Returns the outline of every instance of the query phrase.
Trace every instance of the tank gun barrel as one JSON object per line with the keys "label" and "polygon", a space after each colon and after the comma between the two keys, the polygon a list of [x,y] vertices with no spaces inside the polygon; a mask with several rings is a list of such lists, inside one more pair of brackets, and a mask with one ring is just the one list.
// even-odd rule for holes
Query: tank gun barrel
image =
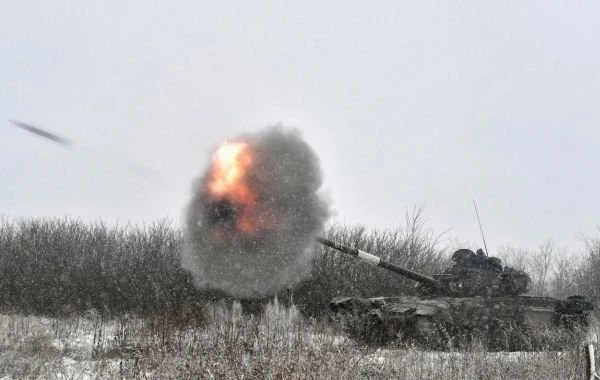
{"label": "tank gun barrel", "polygon": [[316,239],[325,246],[355,257],[373,266],[381,267],[408,278],[415,281],[425,284],[429,286],[438,288],[442,286],[439,281],[433,278],[410,270],[391,263],[369,253],[353,248],[345,246],[324,238],[320,237]]}

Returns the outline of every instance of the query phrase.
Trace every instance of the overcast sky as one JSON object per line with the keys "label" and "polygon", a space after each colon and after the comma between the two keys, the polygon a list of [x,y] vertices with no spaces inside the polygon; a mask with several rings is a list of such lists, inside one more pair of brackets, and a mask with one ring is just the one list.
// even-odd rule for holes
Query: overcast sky
{"label": "overcast sky", "polygon": [[337,221],[377,228],[393,227],[403,223],[406,208],[421,205],[433,231],[479,246],[481,241],[471,199],[476,198],[490,249],[506,244],[530,249],[551,236],[557,244],[577,248],[579,234],[596,235],[599,221],[600,105],[600,2],[508,1],[425,2],[305,1],[174,2],[126,1],[79,2],[55,1],[5,2],[0,11],[0,117],[17,119],[47,128],[74,141],[70,150],[29,134],[0,119],[0,213],[6,216],[70,216],[79,218],[144,222],[167,216],[178,222],[190,196],[191,182],[207,166],[210,152],[219,141],[275,123],[298,128],[320,157],[325,179],[324,191],[333,202]]}

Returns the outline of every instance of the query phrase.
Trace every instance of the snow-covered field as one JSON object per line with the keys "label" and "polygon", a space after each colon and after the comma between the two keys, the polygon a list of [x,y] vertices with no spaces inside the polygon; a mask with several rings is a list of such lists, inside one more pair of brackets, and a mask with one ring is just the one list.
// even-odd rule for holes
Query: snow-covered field
{"label": "snow-covered field", "polygon": [[107,319],[92,311],[85,315],[61,319],[0,313],[0,379],[38,378],[43,379],[168,378],[310,378],[401,378],[410,379],[433,378],[455,379],[528,378],[581,378],[584,370],[583,356],[581,351],[492,353],[475,348],[460,352],[434,352],[415,349],[389,349],[359,346],[331,326],[303,320],[295,310],[272,305],[260,316],[243,316],[239,307],[212,306],[206,309],[201,320],[175,324],[172,315],[142,319],[129,316]]}
{"label": "snow-covered field", "polygon": [[82,317],[59,319],[13,314],[0,314],[0,379],[27,378],[87,379],[119,376],[119,362],[118,358],[98,360],[95,350],[110,345],[110,338],[115,335],[116,323],[102,323],[100,318],[92,314],[88,316]]}

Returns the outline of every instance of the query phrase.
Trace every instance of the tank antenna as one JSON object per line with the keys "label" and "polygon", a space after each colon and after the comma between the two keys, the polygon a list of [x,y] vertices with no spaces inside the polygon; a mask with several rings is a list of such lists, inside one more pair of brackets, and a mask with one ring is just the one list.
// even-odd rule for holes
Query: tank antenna
{"label": "tank antenna", "polygon": [[475,199],[473,199],[474,209],[475,207],[476,214],[478,221],[479,226],[483,241],[486,254],[486,256],[489,256],[487,247],[481,223]]}

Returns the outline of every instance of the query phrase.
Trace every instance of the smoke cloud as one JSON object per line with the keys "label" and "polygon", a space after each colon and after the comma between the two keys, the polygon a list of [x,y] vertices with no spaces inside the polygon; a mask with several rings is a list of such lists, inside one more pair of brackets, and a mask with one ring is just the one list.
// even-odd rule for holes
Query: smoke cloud
{"label": "smoke cloud", "polygon": [[[196,286],[221,289],[236,297],[250,298],[266,296],[297,283],[309,274],[315,239],[323,230],[330,213],[328,206],[319,193],[322,183],[322,175],[318,159],[314,151],[301,137],[298,131],[275,126],[254,134],[244,135],[232,140],[246,144],[253,158],[244,175],[244,182],[253,196],[249,205],[240,205],[224,196],[216,196],[211,192],[210,181],[215,169],[214,161],[199,178],[194,181],[192,198],[186,210],[185,247],[182,259],[182,266],[193,275]],[[242,218],[251,228],[240,228]]]}

